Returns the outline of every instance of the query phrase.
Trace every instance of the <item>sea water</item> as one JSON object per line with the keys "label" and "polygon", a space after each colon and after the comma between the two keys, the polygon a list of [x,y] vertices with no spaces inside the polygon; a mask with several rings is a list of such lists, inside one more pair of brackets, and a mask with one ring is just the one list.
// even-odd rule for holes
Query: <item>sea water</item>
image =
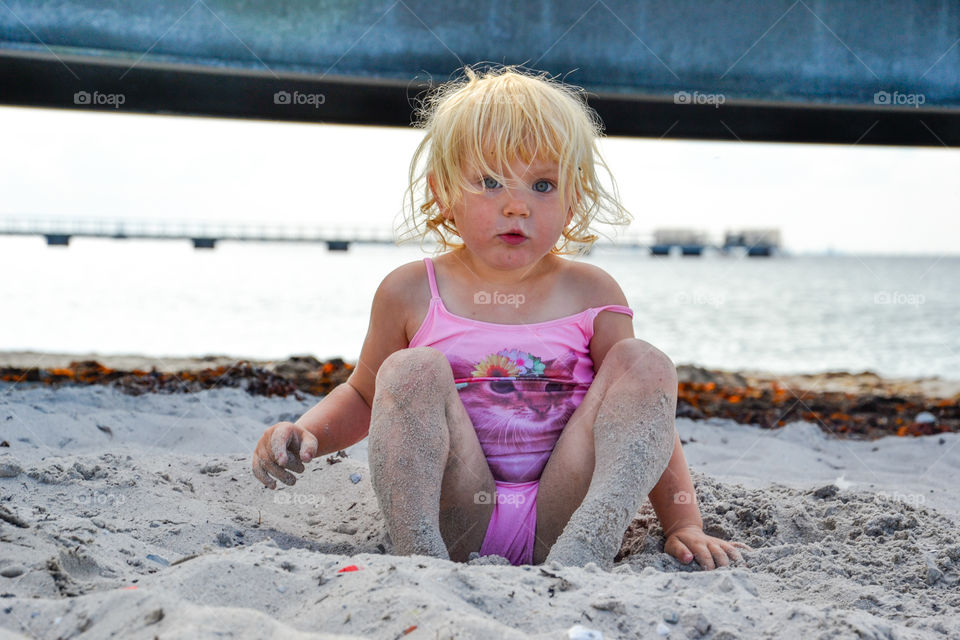
{"label": "sea water", "polygon": [[[428,255],[415,246],[355,245],[345,252],[329,251],[321,244],[220,242],[213,250],[195,250],[189,242],[73,238],[69,247],[48,247],[42,238],[0,236],[0,350],[32,350],[50,352],[194,356],[220,354],[265,360],[300,354],[357,360],[367,331],[372,298],[379,283],[393,268]],[[767,258],[720,256],[654,258],[641,250],[599,248],[579,259],[604,268],[619,282],[634,313],[634,334],[666,352],[676,363],[728,369],[761,369],[781,373],[870,370],[885,376],[960,378],[960,257],[936,255],[911,257],[869,256],[783,256]]]}

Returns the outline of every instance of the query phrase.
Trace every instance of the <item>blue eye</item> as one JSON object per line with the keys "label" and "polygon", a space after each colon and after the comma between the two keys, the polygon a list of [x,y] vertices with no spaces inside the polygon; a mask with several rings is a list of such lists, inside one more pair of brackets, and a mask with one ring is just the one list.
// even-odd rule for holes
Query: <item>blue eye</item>
{"label": "blue eye", "polygon": [[[534,191],[541,193],[550,193],[554,188],[553,184],[547,180],[538,180],[534,185]],[[488,189],[495,189],[500,186],[499,182],[493,178],[488,176],[481,177],[481,184]],[[543,188],[540,188],[540,185],[547,185]]]}

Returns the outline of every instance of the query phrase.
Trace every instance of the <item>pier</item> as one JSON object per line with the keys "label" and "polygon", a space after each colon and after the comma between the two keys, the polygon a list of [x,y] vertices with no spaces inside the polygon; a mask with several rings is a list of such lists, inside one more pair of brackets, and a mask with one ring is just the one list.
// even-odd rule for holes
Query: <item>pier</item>
{"label": "pier", "polygon": [[284,242],[325,244],[330,251],[346,251],[351,244],[395,244],[393,234],[389,229],[352,227],[326,228],[292,224],[245,223],[189,221],[25,218],[0,218],[0,235],[43,236],[49,246],[68,246],[71,239],[76,237],[153,240],[188,240],[197,249],[214,249],[217,243],[223,241],[258,242]]}
{"label": "pier", "polygon": [[[323,244],[331,251],[347,251],[351,245],[360,244],[397,245],[392,229],[385,227],[315,227],[294,223],[269,223],[180,220],[140,220],[136,219],[9,217],[0,219],[0,236],[43,236],[50,247],[68,247],[72,238],[80,237],[125,240],[170,240],[191,242],[195,249],[214,249],[219,242],[282,242]],[[779,251],[781,239],[778,229],[745,229],[726,232],[722,241],[711,241],[707,231],[684,228],[657,229],[651,233],[619,230],[615,235],[608,228],[601,230],[612,238],[600,237],[594,246],[646,250],[655,256],[668,256],[675,252],[685,256],[701,256],[706,250],[725,255],[739,252],[751,257],[772,255]]]}
{"label": "pier", "polygon": [[[416,95],[452,76],[464,62],[485,61],[530,65],[584,88],[608,135],[677,139],[940,146],[960,146],[960,58],[957,54],[957,4],[948,0],[890,1],[879,11],[863,12],[862,3],[718,3],[708,19],[690,19],[701,14],[700,3],[638,2],[600,3],[534,0],[515,12],[505,4],[453,0],[442,3],[355,3],[326,0],[282,4],[228,0],[212,3],[175,3],[128,0],[65,2],[58,0],[5,0],[0,7],[0,104],[119,113],[155,113],[287,121],[409,127]],[[447,45],[454,36],[461,60]]]}
{"label": "pier", "polygon": [[[70,240],[75,237],[106,238],[121,240],[189,240],[196,249],[214,249],[220,241],[250,242],[285,242],[325,244],[330,251],[347,251],[352,244],[397,245],[393,230],[387,227],[314,227],[293,223],[270,223],[164,220],[113,219],[99,218],[77,219],[68,218],[10,217],[0,219],[0,235],[27,236],[43,236],[49,246],[69,246]],[[640,249],[649,247],[650,233],[620,231],[612,242],[601,237],[596,245]]]}

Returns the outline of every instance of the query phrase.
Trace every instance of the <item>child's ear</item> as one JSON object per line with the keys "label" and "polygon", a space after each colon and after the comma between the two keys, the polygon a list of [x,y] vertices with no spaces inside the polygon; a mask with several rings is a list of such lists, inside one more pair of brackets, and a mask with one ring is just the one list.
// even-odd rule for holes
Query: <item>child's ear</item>
{"label": "child's ear", "polygon": [[574,203],[572,207],[568,208],[568,213],[565,222],[564,227],[566,228],[571,222],[574,215],[574,209],[580,206],[581,195],[579,189],[574,196]]}
{"label": "child's ear", "polygon": [[449,219],[447,208],[443,205],[438,196],[435,181],[435,176],[432,171],[428,171],[427,176],[428,185],[439,210],[444,216],[444,217]]}

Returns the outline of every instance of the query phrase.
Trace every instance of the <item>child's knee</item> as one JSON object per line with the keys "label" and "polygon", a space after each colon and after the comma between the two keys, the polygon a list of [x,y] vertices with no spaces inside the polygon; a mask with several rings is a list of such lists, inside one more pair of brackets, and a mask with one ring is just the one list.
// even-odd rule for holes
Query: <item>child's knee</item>
{"label": "child's knee", "polygon": [[615,343],[608,352],[603,362],[604,368],[609,363],[614,372],[620,374],[629,374],[631,380],[644,386],[655,386],[669,395],[675,395],[677,391],[677,373],[675,365],[667,355],[646,341],[636,338],[625,338]]}
{"label": "child's knee", "polygon": [[388,393],[393,396],[411,398],[421,396],[433,391],[441,390],[448,384],[452,384],[452,374],[448,360],[442,352],[432,347],[414,347],[396,351],[386,358],[377,372],[376,381],[377,395]]}

